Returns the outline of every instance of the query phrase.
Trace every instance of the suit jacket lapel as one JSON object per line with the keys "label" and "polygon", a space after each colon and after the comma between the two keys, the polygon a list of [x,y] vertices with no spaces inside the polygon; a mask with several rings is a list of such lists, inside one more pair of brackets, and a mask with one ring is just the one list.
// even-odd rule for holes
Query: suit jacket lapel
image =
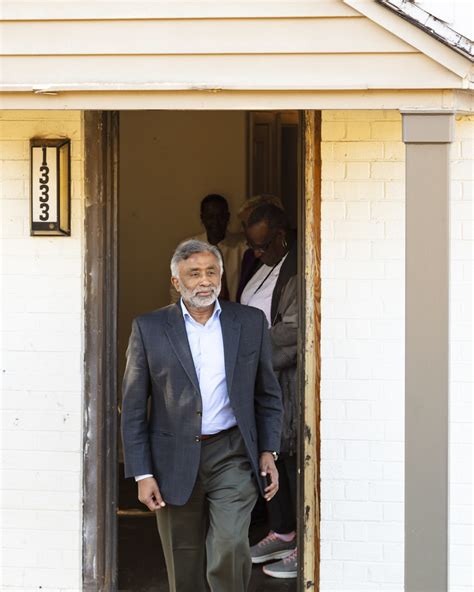
{"label": "suit jacket lapel", "polygon": [[199,384],[189,344],[185,324],[179,301],[176,305],[170,309],[168,320],[168,326],[166,331],[171,344],[186,373],[198,392],[200,392]]}
{"label": "suit jacket lapel", "polygon": [[228,389],[229,399],[231,396],[233,379],[236,362],[237,354],[239,346],[240,332],[241,325],[230,311],[225,302],[226,301],[221,302],[222,312],[220,318],[223,340],[225,364],[227,388]]}

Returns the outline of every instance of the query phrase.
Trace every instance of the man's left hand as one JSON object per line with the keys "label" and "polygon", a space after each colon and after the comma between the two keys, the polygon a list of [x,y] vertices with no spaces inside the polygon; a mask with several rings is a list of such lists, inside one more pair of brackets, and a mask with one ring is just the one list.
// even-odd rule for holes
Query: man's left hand
{"label": "man's left hand", "polygon": [[272,453],[268,452],[263,452],[260,456],[260,460],[259,464],[260,468],[260,475],[265,479],[268,475],[271,481],[264,489],[265,492],[264,497],[267,501],[271,500],[277,492],[279,487],[279,477],[278,473]]}

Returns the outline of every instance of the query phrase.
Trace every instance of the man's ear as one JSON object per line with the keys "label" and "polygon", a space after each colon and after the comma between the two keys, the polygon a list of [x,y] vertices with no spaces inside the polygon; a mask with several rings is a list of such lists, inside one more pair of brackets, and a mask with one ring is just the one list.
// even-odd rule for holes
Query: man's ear
{"label": "man's ear", "polygon": [[180,293],[180,288],[178,278],[172,276],[171,279],[171,283],[178,293]]}

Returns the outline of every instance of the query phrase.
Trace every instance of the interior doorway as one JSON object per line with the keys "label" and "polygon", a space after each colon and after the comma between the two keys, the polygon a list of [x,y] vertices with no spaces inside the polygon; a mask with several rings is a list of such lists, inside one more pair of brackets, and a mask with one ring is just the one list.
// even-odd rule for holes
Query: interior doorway
{"label": "interior doorway", "polygon": [[[84,533],[90,535],[84,549],[84,581],[86,589],[109,590],[167,590],[166,577],[153,515],[136,501],[136,484],[122,478],[120,447],[115,412],[120,403],[118,394],[131,319],[141,312],[169,304],[169,258],[177,242],[199,231],[199,201],[206,193],[221,193],[228,199],[232,214],[232,230],[239,231],[236,209],[253,192],[252,179],[258,179],[259,162],[278,170],[280,190],[286,187],[286,203],[292,186],[295,194],[292,218],[299,231],[301,286],[304,286],[305,260],[304,238],[306,234],[304,196],[308,192],[307,159],[303,155],[308,126],[301,126],[302,114],[297,112],[269,113],[237,111],[89,113],[90,120],[85,129],[102,137],[100,143],[92,138],[86,160],[86,185],[97,201],[98,209],[89,208],[86,217],[86,233],[88,237],[86,293],[94,296],[94,281],[103,280],[102,290],[89,305],[93,313],[86,318],[86,403],[88,410],[85,419]],[[297,590],[296,580],[276,580],[262,576],[256,567],[251,592],[267,590]],[[263,153],[255,147],[255,127],[261,115],[270,119],[274,137]],[[299,545],[303,542],[303,524],[308,512],[303,518],[304,468],[300,463],[299,506]],[[299,360],[301,375],[306,353],[304,330],[302,325]],[[257,522],[251,533],[251,542],[257,541],[266,526]],[[301,568],[298,590],[303,589],[303,572]],[[301,427],[306,425],[302,406]],[[301,289],[300,298],[304,306],[305,295]],[[97,251],[108,256],[97,259]],[[104,232],[99,241],[96,229]],[[94,484],[97,489],[95,500],[92,495]],[[136,579],[144,575],[143,585]],[[92,422],[97,431],[91,434]],[[117,141],[120,127],[120,149]],[[288,170],[295,174],[291,180]]]}

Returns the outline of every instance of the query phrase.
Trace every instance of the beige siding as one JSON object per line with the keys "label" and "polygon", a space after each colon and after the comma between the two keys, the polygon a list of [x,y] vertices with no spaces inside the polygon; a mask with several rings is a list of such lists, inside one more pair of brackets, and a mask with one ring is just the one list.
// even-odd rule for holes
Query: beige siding
{"label": "beige siding", "polygon": [[89,0],[89,2],[48,0],[29,1],[7,0],[2,3],[2,18],[8,20],[79,20],[95,18],[108,20],[134,18],[138,19],[161,18],[196,18],[281,17],[336,16],[340,17],[353,16],[358,14],[355,10],[346,5],[340,0],[291,0],[287,1],[261,0],[167,0],[140,1],[126,0],[114,2],[112,13],[110,0]]}
{"label": "beige siding", "polygon": [[0,61],[3,83],[12,86],[20,79],[38,88],[55,84],[60,92],[65,84],[81,84],[100,81],[104,87],[108,84],[140,84],[158,83],[164,86],[170,83],[178,83],[189,89],[207,85],[214,88],[235,89],[300,89],[305,90],[391,88],[401,79],[405,88],[442,88],[456,85],[458,77],[420,54],[374,54],[370,59],[370,68],[367,63],[367,54],[347,54],[342,57],[335,54],[270,55],[266,54],[234,55],[195,55],[97,56],[48,56],[8,57]]}
{"label": "beige siding", "polygon": [[2,85],[4,89],[43,89],[55,84],[55,91],[67,91],[69,85],[95,84],[100,89],[111,90],[105,86],[134,84],[138,90],[151,83],[163,88],[170,84],[181,84],[184,89],[209,86],[231,90],[253,89],[310,90],[423,89],[462,88],[462,79],[409,44],[340,1],[324,2],[268,2],[201,2],[111,3],[100,1],[81,4],[74,2],[6,3],[0,19]]}
{"label": "beige siding", "polygon": [[[309,18],[302,19],[281,18],[267,19],[180,19],[58,21],[30,21],[21,24],[21,35],[18,35],[18,22],[0,22],[0,34],[3,55],[99,55],[108,54],[121,55],[218,54],[305,53],[316,54],[381,53],[414,53],[415,49],[365,18]],[[84,39],[85,29],[89,36],[86,53]],[[344,36],[340,36],[344,27]]]}

